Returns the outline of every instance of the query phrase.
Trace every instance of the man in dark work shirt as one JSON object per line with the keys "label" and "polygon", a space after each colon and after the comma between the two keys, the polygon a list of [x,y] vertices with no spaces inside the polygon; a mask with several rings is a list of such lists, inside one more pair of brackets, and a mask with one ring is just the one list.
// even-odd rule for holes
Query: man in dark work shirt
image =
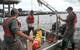
{"label": "man in dark work shirt", "polygon": [[[75,30],[75,25],[77,21],[77,17],[75,13],[73,12],[73,8],[72,7],[68,7],[66,10],[68,14],[67,17],[67,19],[65,20],[59,17],[59,19],[65,22],[66,22],[66,30],[63,36],[64,38],[62,44],[62,46],[63,50],[69,50],[67,49],[72,48],[72,50],[74,50],[74,42],[73,37]],[[71,47],[68,45],[71,44]],[[69,44],[69,42],[70,42],[70,43]]]}

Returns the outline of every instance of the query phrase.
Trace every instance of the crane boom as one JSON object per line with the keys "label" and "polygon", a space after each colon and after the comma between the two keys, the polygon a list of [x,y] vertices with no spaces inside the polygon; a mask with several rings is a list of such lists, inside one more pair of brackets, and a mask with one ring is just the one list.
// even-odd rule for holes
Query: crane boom
{"label": "crane boom", "polygon": [[39,4],[46,6],[46,7],[54,13],[55,13],[56,17],[57,17],[56,20],[56,32],[58,36],[58,27],[59,29],[58,23],[59,19],[58,18],[58,11],[46,2],[43,0],[37,0]]}

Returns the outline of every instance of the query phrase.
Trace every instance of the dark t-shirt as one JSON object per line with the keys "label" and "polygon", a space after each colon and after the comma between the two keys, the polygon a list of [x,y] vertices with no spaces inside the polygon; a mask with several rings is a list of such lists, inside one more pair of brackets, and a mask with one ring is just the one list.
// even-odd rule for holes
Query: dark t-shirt
{"label": "dark t-shirt", "polygon": [[69,37],[67,38],[73,37],[75,30],[75,24],[76,14],[73,12],[67,16],[66,26],[66,30],[64,34],[64,37]]}
{"label": "dark t-shirt", "polygon": [[68,29],[69,28],[74,28],[75,24],[74,23],[75,17],[76,19],[76,14],[73,12],[67,16],[67,21],[66,21]]}

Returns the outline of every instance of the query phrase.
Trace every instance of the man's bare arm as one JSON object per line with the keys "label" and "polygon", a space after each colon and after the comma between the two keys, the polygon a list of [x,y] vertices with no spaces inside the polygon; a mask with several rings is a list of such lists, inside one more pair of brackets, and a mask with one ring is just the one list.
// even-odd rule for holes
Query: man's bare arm
{"label": "man's bare arm", "polygon": [[60,20],[66,22],[68,20],[63,19],[59,17]]}
{"label": "man's bare arm", "polygon": [[24,38],[29,39],[31,41],[33,41],[33,39],[25,34],[21,31],[17,31],[16,33],[20,36]]}

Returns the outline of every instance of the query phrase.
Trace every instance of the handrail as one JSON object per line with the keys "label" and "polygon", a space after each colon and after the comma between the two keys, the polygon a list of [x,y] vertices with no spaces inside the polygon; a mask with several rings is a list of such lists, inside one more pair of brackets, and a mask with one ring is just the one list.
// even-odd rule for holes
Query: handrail
{"label": "handrail", "polygon": [[46,50],[62,42],[62,38],[61,40],[59,40],[55,43],[47,47],[42,49],[42,50]]}

